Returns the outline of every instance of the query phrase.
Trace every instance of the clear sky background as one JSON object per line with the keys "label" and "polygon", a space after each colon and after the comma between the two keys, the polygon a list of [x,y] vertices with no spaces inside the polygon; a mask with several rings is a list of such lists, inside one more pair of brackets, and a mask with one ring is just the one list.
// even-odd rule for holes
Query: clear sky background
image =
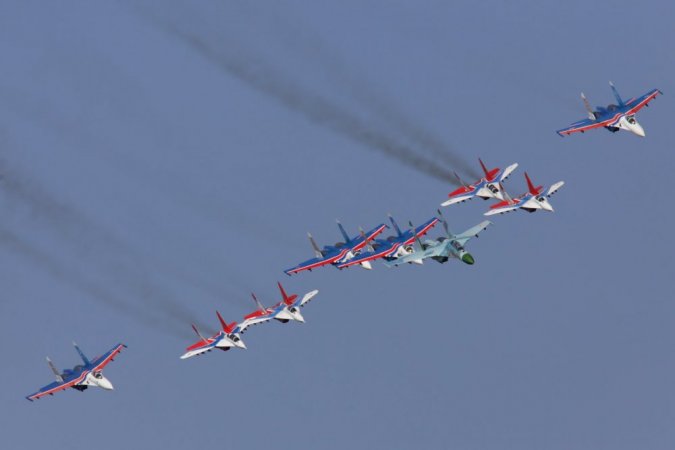
{"label": "clear sky background", "polygon": [[[671,449],[675,447],[673,201],[675,111],[673,2],[576,1],[392,2],[67,2],[5,1],[0,7],[0,338],[3,361],[0,376],[0,442],[3,448],[240,448],[535,449]],[[289,278],[282,271],[313,255],[304,235],[310,230],[322,245],[338,241],[337,217],[351,233],[384,221],[389,211],[402,223],[427,220],[455,186],[388,156],[381,148],[401,144],[447,170],[447,158],[416,141],[433,136],[454,168],[470,179],[480,155],[491,167],[521,164],[505,186],[514,195],[524,191],[523,169],[539,183],[567,182],[552,201],[556,213],[515,213],[494,218],[495,225],[469,244],[476,266],[454,263],[344,271],[327,268]],[[181,361],[178,357],[194,341],[189,323],[216,330],[215,308],[232,321],[251,311],[250,290],[268,304],[277,301],[276,280],[298,294],[319,288],[320,294],[305,311],[306,325],[272,323],[245,333],[248,349]],[[578,95],[582,89],[595,106],[614,102],[607,81],[613,80],[625,99],[658,87],[665,93],[638,115],[647,138],[602,130],[560,139],[554,131],[586,116]],[[76,340],[91,358],[121,341],[130,347],[105,370],[116,391],[68,391],[32,404],[23,397],[53,380],[43,358],[48,354],[61,369],[79,363],[70,341]],[[475,200],[443,210],[454,230],[461,231],[481,221],[489,203]]]}

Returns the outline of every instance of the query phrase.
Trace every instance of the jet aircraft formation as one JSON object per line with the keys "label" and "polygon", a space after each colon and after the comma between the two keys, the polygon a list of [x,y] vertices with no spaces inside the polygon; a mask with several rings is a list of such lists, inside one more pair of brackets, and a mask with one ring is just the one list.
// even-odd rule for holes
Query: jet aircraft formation
{"label": "jet aircraft formation", "polygon": [[[418,226],[408,223],[409,228],[402,230],[393,217],[388,215],[393,234],[385,238],[379,237],[390,227],[382,222],[366,232],[360,228],[357,235],[350,237],[340,222],[336,223],[344,241],[320,248],[310,233],[308,239],[316,256],[284,271],[289,276],[329,265],[341,269],[357,266],[371,270],[373,261],[382,260],[387,268],[408,264],[423,264],[428,258],[443,264],[453,258],[472,266],[476,260],[465,248],[466,243],[493,224],[485,220],[458,234],[454,234],[439,209],[436,214]],[[553,208],[547,200],[565,184],[561,180],[548,187],[536,186],[525,171],[527,191],[515,197],[510,196],[503,184],[519,165],[515,162],[504,169],[496,168],[488,170],[483,161],[478,159],[484,176],[473,183],[466,183],[456,174],[461,186],[448,194],[448,199],[440,205],[444,207],[465,202],[475,197],[495,201],[483,215],[489,216],[502,214],[520,209],[530,212],[539,210],[553,212]],[[301,296],[287,294],[282,285],[278,283],[281,301],[267,308],[252,294],[257,309],[243,317],[243,321],[227,323],[217,310],[216,315],[220,324],[220,331],[208,338],[204,337],[193,323],[192,327],[200,340],[187,347],[180,359],[186,359],[218,349],[226,351],[232,348],[247,349],[241,336],[249,327],[275,320],[279,322],[306,322],[300,311],[319,293],[316,289]],[[583,92],[581,96],[589,117],[556,132],[562,136],[602,127],[614,133],[620,130],[629,131],[641,137],[645,136],[644,130],[635,118],[635,114],[662,92],[655,88],[640,96],[624,101],[610,81],[610,86],[617,103],[592,109]],[[74,345],[84,364],[60,372],[48,357],[47,362],[57,380],[25,398],[32,401],[69,388],[81,391],[93,386],[112,391],[113,385],[101,372],[126,346],[118,344],[102,355],[90,361],[75,343]],[[443,226],[443,233],[440,237],[422,240],[440,222]]]}

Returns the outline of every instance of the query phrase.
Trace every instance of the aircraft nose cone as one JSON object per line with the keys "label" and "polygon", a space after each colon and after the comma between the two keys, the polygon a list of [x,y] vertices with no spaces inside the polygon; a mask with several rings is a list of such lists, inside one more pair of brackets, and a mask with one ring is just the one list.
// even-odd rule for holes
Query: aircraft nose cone
{"label": "aircraft nose cone", "polygon": [[246,350],[247,348],[247,347],[243,341],[244,340],[239,340],[235,345],[240,348]]}
{"label": "aircraft nose cone", "polygon": [[305,320],[301,313],[299,311],[295,313],[296,318],[295,320],[301,323],[305,323]]}
{"label": "aircraft nose cone", "polygon": [[641,125],[637,124],[636,124],[634,132],[637,135],[641,137],[645,137],[646,134],[644,130]]}
{"label": "aircraft nose cone", "polygon": [[98,381],[99,388],[100,387],[106,390],[114,390],[114,388],[112,384],[108,379],[104,378],[100,379]]}
{"label": "aircraft nose cone", "polygon": [[469,265],[473,265],[475,262],[475,261],[471,254],[467,253],[465,253],[461,258],[461,260],[465,263]]}

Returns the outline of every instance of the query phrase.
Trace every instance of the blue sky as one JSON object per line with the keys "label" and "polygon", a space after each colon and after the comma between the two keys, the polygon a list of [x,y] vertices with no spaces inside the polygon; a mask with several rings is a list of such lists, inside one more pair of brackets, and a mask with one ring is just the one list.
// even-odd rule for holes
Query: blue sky
{"label": "blue sky", "polygon": [[[671,178],[675,170],[673,152],[673,4],[669,2],[373,2],[143,2],[20,2],[0,5],[0,171],[3,177],[0,193],[0,338],[5,362],[0,370],[2,442],[12,448],[193,448],[198,447],[520,449],[672,449],[675,443],[673,259]],[[387,155],[336,123],[338,110],[388,142],[402,143],[411,128],[436,136],[461,168],[481,157],[491,166],[521,165],[506,184],[512,195],[524,190],[523,169],[542,185],[564,180],[566,185],[552,200],[555,214],[506,214],[469,246],[477,265],[428,264],[389,270],[377,263],[373,271],[323,269],[288,279],[281,271],[312,255],[305,233],[310,230],[321,245],[338,241],[337,217],[350,232],[381,223],[390,211],[401,223],[426,221],[454,187]],[[216,329],[215,308],[232,321],[251,310],[250,290],[268,304],[277,301],[276,280],[298,294],[319,288],[320,294],[304,312],[307,324],[270,324],[245,334],[249,349],[182,361],[177,358],[193,340],[189,322]],[[637,116],[648,137],[602,131],[561,139],[554,132],[585,115],[578,93],[583,90],[595,106],[611,103],[610,78],[626,99],[657,87],[665,93]],[[43,357],[49,355],[61,369],[78,363],[72,339],[91,357],[122,341],[130,347],[105,371],[116,391],[65,392],[34,404],[23,398],[52,379]],[[453,229],[462,230],[480,222],[489,203],[475,200],[443,210]],[[331,111],[308,108],[306,100],[321,100]],[[299,104],[277,94],[292,92]],[[235,76],[244,67],[249,79]]]}

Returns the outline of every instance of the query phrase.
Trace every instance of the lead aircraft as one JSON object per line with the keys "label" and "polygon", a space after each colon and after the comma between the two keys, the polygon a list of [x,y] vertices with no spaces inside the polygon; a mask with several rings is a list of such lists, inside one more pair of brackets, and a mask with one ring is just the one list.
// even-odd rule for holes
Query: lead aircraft
{"label": "lead aircraft", "polygon": [[581,93],[581,98],[588,113],[588,118],[574,123],[569,127],[556,131],[561,137],[567,135],[578,132],[582,133],[588,130],[603,127],[614,133],[622,129],[633,133],[641,137],[645,137],[645,131],[635,118],[635,114],[639,111],[658,95],[663,93],[658,89],[653,89],[641,96],[632,98],[624,102],[611,80],[610,87],[618,104],[611,104],[606,107],[597,107],[594,111],[583,93]]}
{"label": "lead aircraft", "polygon": [[233,347],[244,349],[247,348],[240,336],[242,330],[236,322],[226,323],[218,311],[216,311],[217,316],[221,325],[221,330],[208,339],[201,335],[197,328],[193,323],[192,327],[200,340],[186,349],[186,352],[179,359],[185,359],[205,353],[215,349],[226,351]]}
{"label": "lead aircraft", "polygon": [[484,177],[472,184],[466,184],[455,172],[455,175],[463,186],[448,194],[449,199],[442,203],[441,206],[447,206],[466,201],[475,197],[480,197],[484,199],[495,198],[501,200],[505,199],[502,194],[501,183],[518,167],[517,163],[512,164],[502,171],[500,168],[496,168],[488,170],[482,160],[479,157],[479,162],[485,175]]}
{"label": "lead aircraft", "polygon": [[84,391],[89,387],[99,387],[105,390],[113,390],[113,386],[111,382],[103,376],[102,372],[106,365],[113,360],[116,355],[119,354],[126,345],[120,343],[104,354],[93,359],[89,360],[77,345],[73,342],[75,348],[84,363],[76,366],[72,369],[66,369],[62,373],[58,371],[50,359],[46,358],[48,365],[56,377],[56,381],[42,388],[38,391],[26,397],[30,401],[36,400],[48,395],[52,395],[57,392],[70,388],[80,391]]}
{"label": "lead aircraft", "polygon": [[341,269],[377,259],[392,260],[411,253],[413,250],[411,246],[417,237],[424,235],[439,222],[438,218],[434,217],[416,228],[402,232],[391,215],[389,215],[389,219],[396,231],[397,235],[388,237],[387,239],[366,239],[365,235],[361,235],[365,240],[364,244],[368,250],[336,266]]}
{"label": "lead aircraft", "polygon": [[[339,221],[337,223],[345,242],[339,242],[334,245],[328,245],[320,249],[309,232],[308,237],[311,245],[315,253],[316,257],[309,260],[305,261],[294,267],[284,271],[288,276],[307,270],[311,271],[313,269],[331,264],[336,266],[340,263],[354,257],[366,244],[366,240],[374,238],[385,230],[386,224],[381,224],[369,231],[364,238],[363,234],[350,238]],[[369,269],[370,267],[368,263],[364,262],[363,267]]]}
{"label": "lead aircraft", "polygon": [[530,212],[534,212],[538,210],[543,210],[553,212],[553,208],[547,199],[557,192],[564,184],[564,181],[560,181],[554,184],[546,190],[541,185],[536,187],[533,184],[527,173],[524,174],[528,185],[528,192],[522,194],[515,198],[511,198],[505,191],[506,199],[491,206],[490,210],[483,214],[487,216],[497,214],[501,214],[518,209],[522,209]]}
{"label": "lead aircraft", "polygon": [[[486,229],[492,222],[486,220],[476,225],[457,235],[453,234],[450,230],[447,222],[442,215],[440,210],[438,210],[439,217],[442,222],[446,237],[441,237],[435,240],[430,239],[423,242],[416,236],[413,246],[413,252],[390,261],[385,261],[385,266],[390,267],[401,265],[407,263],[420,263],[425,259],[430,258],[440,263],[445,263],[451,258],[455,258],[469,265],[473,265],[475,261],[473,257],[464,247],[467,242],[474,237],[478,237],[479,233]],[[413,228],[412,222],[410,223],[411,229]]]}

